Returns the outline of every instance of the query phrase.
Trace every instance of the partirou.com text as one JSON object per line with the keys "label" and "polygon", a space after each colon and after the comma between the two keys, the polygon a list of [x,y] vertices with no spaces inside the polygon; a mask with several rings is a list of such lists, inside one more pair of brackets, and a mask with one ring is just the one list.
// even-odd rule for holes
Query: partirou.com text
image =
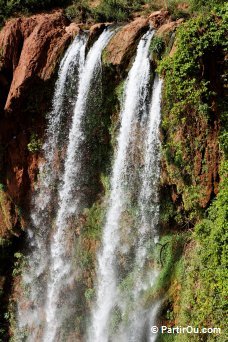
{"label": "partirou.com text", "polygon": [[208,327],[206,328],[202,327],[202,328],[190,326],[183,327],[181,326],[169,327],[165,326],[157,327],[159,326],[155,326],[151,327],[151,333],[157,333],[159,332],[163,334],[221,334],[221,328],[215,327]]}

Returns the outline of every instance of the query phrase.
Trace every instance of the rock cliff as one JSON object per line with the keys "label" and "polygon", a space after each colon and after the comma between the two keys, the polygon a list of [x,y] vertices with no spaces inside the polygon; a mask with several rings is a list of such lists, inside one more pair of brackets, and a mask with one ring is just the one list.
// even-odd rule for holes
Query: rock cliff
{"label": "rock cliff", "polygon": [[[0,32],[0,239],[8,239],[13,241],[8,257],[12,268],[12,257],[23,239],[23,230],[29,214],[31,196],[37,177],[38,165],[42,157],[42,152],[39,148],[45,133],[46,123],[46,115],[50,108],[56,74],[59,62],[64,52],[72,40],[83,28],[84,24],[71,23],[59,9],[50,14],[40,14],[29,17],[23,17],[9,20]],[[220,155],[218,139],[220,128],[220,120],[218,108],[218,100],[214,98],[211,102],[211,119],[207,121],[195,118],[195,112],[190,110],[182,122],[175,125],[176,132],[173,134],[172,117],[168,108],[162,121],[167,120],[169,124],[161,132],[164,150],[170,155],[175,152],[175,145],[168,150],[170,140],[179,147],[184,140],[188,142],[188,150],[184,148],[183,161],[192,166],[187,170],[197,182],[192,183],[201,189],[201,197],[196,201],[201,210],[206,209],[218,192]],[[162,47],[160,56],[151,57],[152,65],[157,66],[159,59],[166,54],[172,58],[176,51],[175,32],[178,26],[182,24],[183,20],[172,20],[167,10],[160,10],[146,17],[139,17],[129,23],[116,27],[116,31],[103,53],[105,95],[107,99],[107,107],[101,110],[118,122],[118,109],[117,90],[126,75],[136,50],[139,39],[150,26],[156,30],[155,36],[158,44],[157,49]],[[170,200],[178,213],[186,214],[187,195],[183,193],[182,188],[187,184],[190,189],[191,182],[184,184],[180,176],[184,171],[178,165],[178,171],[163,155],[161,179],[162,177],[161,196],[166,200]],[[208,53],[201,60],[201,75],[214,86],[209,91],[223,93],[220,80],[222,73],[221,61],[212,54]],[[87,50],[102,31],[112,23],[99,23],[89,28],[89,37]],[[12,271],[4,271],[4,276],[0,276],[0,287],[7,287],[5,292],[10,293]],[[83,250],[89,250],[94,256],[97,246],[93,239],[83,240]],[[169,217],[164,224],[164,229],[173,231],[181,227]],[[91,267],[86,272],[85,278],[89,288],[92,287]],[[104,131],[107,136],[101,138],[108,144],[112,137],[108,136],[110,127],[105,127]],[[31,150],[27,147],[32,140],[36,140],[37,149]],[[195,142],[200,141],[201,146],[197,150]],[[163,98],[163,109],[167,106]]]}

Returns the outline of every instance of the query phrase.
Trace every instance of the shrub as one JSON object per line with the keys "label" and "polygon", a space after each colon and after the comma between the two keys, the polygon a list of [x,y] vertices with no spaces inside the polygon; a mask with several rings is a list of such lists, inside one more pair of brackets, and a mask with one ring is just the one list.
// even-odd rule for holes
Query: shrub
{"label": "shrub", "polygon": [[211,1],[205,0],[190,0],[190,5],[191,3],[192,10],[205,12],[205,10],[207,11],[217,6],[218,5],[222,5],[226,3],[226,0],[209,0]]}
{"label": "shrub", "polygon": [[72,2],[72,0],[0,0],[0,25],[9,17],[14,15],[18,13],[32,13],[43,10],[49,10],[53,8],[60,7],[64,7],[68,5],[68,4]]}
{"label": "shrub", "polygon": [[[177,31],[175,44],[176,50],[172,56],[165,57],[159,64],[158,70],[164,77],[163,104],[163,114],[162,127],[164,140],[163,141],[163,154],[169,176],[172,183],[177,185],[177,192],[184,200],[184,211],[189,211],[188,215],[193,223],[202,217],[202,212],[197,204],[202,203],[202,198],[206,198],[205,192],[205,188],[201,186],[201,180],[199,176],[193,172],[192,164],[195,166],[197,162],[195,151],[200,151],[201,154],[202,164],[201,174],[207,175],[208,160],[203,154],[206,144],[207,138],[212,127],[211,123],[217,119],[212,105],[213,101],[217,103],[221,103],[221,94],[215,94],[212,78],[205,71],[209,57],[216,65],[221,61],[227,50],[227,21],[226,6],[211,13],[201,14],[191,19],[179,27]],[[227,132],[223,128],[220,140],[221,147],[226,145],[226,140]],[[223,110],[222,122],[225,123],[225,115],[227,111],[224,107]],[[197,132],[199,126],[203,127],[201,136]]]}
{"label": "shrub", "polygon": [[185,257],[184,267],[186,276],[183,278],[182,289],[182,296],[180,312],[178,319],[178,324],[185,325],[190,323],[191,325],[208,327],[220,327],[222,331],[221,337],[221,341],[225,340],[225,329],[226,323],[224,319],[224,315],[227,303],[226,298],[228,289],[226,281],[228,261],[226,250],[228,235],[227,231],[228,213],[228,162],[223,162],[220,175],[222,180],[220,184],[220,190],[218,195],[210,207],[205,218],[195,227],[195,231],[192,236],[192,246]]}
{"label": "shrub", "polygon": [[37,134],[32,133],[30,140],[29,144],[28,142],[27,149],[28,147],[29,152],[34,153],[35,153],[41,150],[42,146],[41,138],[40,140],[37,135]]}
{"label": "shrub", "polygon": [[65,11],[66,15],[69,20],[73,20],[76,19],[77,21],[84,22],[88,20],[88,18],[92,16],[92,11],[89,6],[87,0],[82,0],[80,1],[74,1],[72,5],[68,6]]}
{"label": "shrub", "polygon": [[84,236],[85,236],[92,239],[99,240],[100,238],[102,225],[104,217],[104,208],[102,204],[97,202],[95,203],[94,203],[92,207],[84,210],[84,214],[86,218],[86,220],[84,228]]}
{"label": "shrub", "polygon": [[150,47],[150,51],[153,57],[155,55],[156,58],[159,59],[161,58],[162,53],[163,53],[165,48],[165,44],[162,38],[162,37],[155,36],[152,40],[151,43]]}
{"label": "shrub", "polygon": [[[227,46],[226,33],[226,10],[225,9],[217,12],[217,16],[211,14],[199,16],[196,18],[190,20],[179,28],[177,35],[178,48],[174,56],[165,58],[161,63],[158,70],[166,77],[166,88],[165,99],[170,107],[171,111],[177,113],[184,112],[184,108],[191,106],[203,114],[205,113],[205,103],[202,103],[202,99],[208,99],[209,94],[209,83],[204,79],[198,80],[201,70],[201,57],[209,50],[214,51],[220,47],[224,50]],[[217,20],[219,16],[222,20]]]}
{"label": "shrub", "polygon": [[118,22],[127,20],[131,14],[131,12],[140,8],[140,6],[144,1],[135,0],[131,1],[132,0],[102,0],[100,5],[96,8],[95,16],[98,21],[116,21]]}

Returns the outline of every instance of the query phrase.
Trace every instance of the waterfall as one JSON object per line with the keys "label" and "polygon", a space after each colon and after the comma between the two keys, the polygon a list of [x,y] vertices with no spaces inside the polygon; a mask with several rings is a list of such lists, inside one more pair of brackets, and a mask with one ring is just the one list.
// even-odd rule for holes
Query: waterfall
{"label": "waterfall", "polygon": [[52,109],[48,117],[48,125],[46,141],[43,147],[45,163],[40,164],[40,174],[32,205],[30,227],[28,227],[28,244],[30,251],[27,260],[27,266],[22,275],[22,283],[28,298],[21,298],[18,302],[18,309],[17,318],[19,330],[24,329],[29,330],[30,334],[29,340],[33,341],[39,336],[43,318],[43,308],[45,300],[45,287],[47,270],[49,262],[48,240],[50,220],[52,208],[51,198],[54,196],[53,189],[58,178],[57,168],[54,167],[55,161],[55,154],[59,143],[60,129],[60,125],[63,115],[70,112],[72,106],[64,103],[67,91],[66,83],[73,78],[77,80],[84,62],[86,40],[85,36],[77,36],[66,52],[60,64],[59,70],[52,103]]}
{"label": "waterfall", "polygon": [[[127,329],[122,327],[123,332],[122,341],[136,342],[141,341],[145,335],[150,342],[154,341],[157,336],[150,333],[150,328],[155,322],[157,312],[159,308],[159,302],[154,303],[152,310],[144,309],[141,303],[141,294],[154,285],[159,271],[146,267],[149,249],[153,249],[158,239],[158,235],[157,228],[159,220],[159,189],[158,189],[160,173],[160,143],[159,136],[160,114],[160,107],[162,84],[162,80],[155,76],[150,107],[148,118],[146,122],[146,129],[143,147],[143,158],[144,164],[140,176],[140,181],[141,185],[139,190],[138,201],[139,213],[137,231],[138,233],[135,251],[134,269],[131,275],[133,279],[131,302],[132,310],[128,315]],[[121,295],[119,301],[125,311],[129,304]],[[119,336],[118,340],[122,340]]]}
{"label": "waterfall", "polygon": [[[31,219],[31,226],[28,230],[30,251],[27,260],[27,266],[22,275],[22,284],[28,298],[21,298],[18,302],[17,320],[18,324],[18,337],[23,335],[23,330],[28,341],[56,341],[63,340],[62,334],[64,330],[64,325],[76,312],[74,304],[76,295],[74,289],[77,273],[72,266],[72,261],[74,254],[75,239],[73,225],[83,206],[83,178],[81,174],[83,170],[82,160],[84,151],[83,145],[85,140],[84,123],[90,95],[91,84],[96,83],[96,78],[100,76],[102,50],[108,42],[112,34],[110,30],[105,30],[91,48],[85,60],[85,50],[87,39],[84,34],[77,37],[67,51],[61,63],[53,99],[53,108],[49,116],[49,123],[44,150],[45,163],[40,168],[40,177],[37,191],[34,197]],[[64,148],[67,142],[67,149]]]}
{"label": "waterfall", "polygon": [[[66,52],[61,62],[55,88],[45,141],[43,147],[44,161],[40,165],[39,177],[32,204],[31,223],[28,232],[29,250],[22,276],[22,284],[24,295],[18,301],[17,322],[18,340],[51,342],[70,341],[78,340],[82,336],[75,329],[78,312],[80,277],[81,268],[75,262],[77,242],[75,228],[84,208],[88,208],[91,203],[87,193],[91,186],[90,157],[88,149],[91,126],[90,118],[99,110],[99,100],[101,88],[101,53],[114,33],[105,29],[86,55],[87,34],[78,35]],[[159,199],[158,193],[160,153],[159,128],[160,120],[160,102],[162,81],[155,75],[153,86],[149,50],[154,31],[149,30],[139,41],[135,58],[125,83],[119,120],[120,124],[111,175],[109,198],[104,223],[101,247],[97,257],[97,277],[95,302],[92,308],[90,326],[84,336],[89,342],[127,341],[132,342],[145,341],[154,341],[157,336],[150,333],[150,326],[155,324],[157,312],[160,306],[160,301],[152,303],[149,307],[145,306],[144,296],[156,281],[158,272],[151,256],[158,238]]]}
{"label": "waterfall", "polygon": [[65,307],[59,304],[62,300],[61,296],[65,294],[72,285],[74,281],[74,273],[71,266],[72,252],[68,252],[73,238],[70,223],[72,216],[77,216],[81,209],[82,183],[81,185],[82,175],[81,168],[82,156],[80,150],[84,141],[84,135],[82,121],[86,112],[86,107],[90,89],[90,84],[93,77],[96,77],[96,73],[101,67],[101,52],[108,42],[112,34],[112,31],[105,30],[89,51],[83,70],[80,76],[78,94],[74,112],[73,120],[69,135],[69,140],[64,167],[64,174],[62,178],[62,184],[59,191],[59,207],[56,218],[54,235],[51,240],[50,253],[50,273],[47,283],[47,298],[45,308],[46,325],[44,331],[44,336],[43,341],[56,341],[56,337],[57,331],[65,317],[64,315],[71,317],[71,313],[72,299],[69,295],[65,296]]}
{"label": "waterfall", "polygon": [[[123,105],[120,116],[121,118],[121,126],[117,141],[117,148],[111,178],[111,190],[106,218],[103,232],[102,247],[98,255],[97,282],[96,302],[92,313],[91,326],[89,329],[88,338],[90,342],[107,342],[110,338],[109,327],[112,310],[117,306],[121,307],[121,303],[118,303],[119,296],[118,291],[118,286],[119,276],[117,268],[118,260],[118,255],[121,251],[121,237],[120,226],[122,214],[126,211],[128,198],[128,191],[132,187],[129,183],[132,177],[130,169],[130,156],[135,137],[134,130],[141,115],[142,121],[146,115],[146,108],[145,103],[148,96],[148,92],[150,77],[149,47],[154,32],[149,31],[142,38],[139,43],[135,60],[130,71],[125,85]],[[148,137],[147,148],[151,150],[145,153],[147,156],[151,151],[152,138]],[[145,164],[145,174],[151,166]],[[148,136],[153,133],[153,128],[151,128]],[[144,162],[150,164],[151,158],[148,156],[149,161]],[[142,193],[142,199],[147,195]],[[146,177],[151,177],[148,173]],[[146,182],[144,178],[142,182]]]}

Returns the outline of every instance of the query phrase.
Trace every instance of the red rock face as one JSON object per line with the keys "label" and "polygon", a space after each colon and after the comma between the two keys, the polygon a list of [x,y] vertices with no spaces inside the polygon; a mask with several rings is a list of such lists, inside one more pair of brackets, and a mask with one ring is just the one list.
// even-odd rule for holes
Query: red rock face
{"label": "red rock face", "polygon": [[[80,31],[80,25],[68,22],[62,11],[56,11],[50,14],[39,14],[28,18],[24,17],[9,20],[0,33],[0,153],[0,183],[4,184],[6,196],[0,208],[0,237],[11,232],[18,221],[15,217],[16,207],[29,209],[30,197],[37,176],[39,160],[43,157],[38,153],[30,153],[27,148],[32,132],[42,138],[46,125],[45,116],[50,107],[54,84],[53,79],[60,59],[70,42]],[[91,27],[89,40],[91,44],[108,24],[97,24]],[[7,212],[7,224],[5,217]]]}
{"label": "red rock face", "polygon": [[180,20],[172,21],[168,22],[159,27],[156,33],[156,35],[161,37],[166,35],[167,34],[174,31],[184,20],[182,19],[178,19]]}
{"label": "red rock face", "polygon": [[[52,80],[56,71],[56,67],[64,51],[74,35],[68,28],[69,23],[60,10],[50,14],[40,14],[27,18],[23,17],[9,20],[1,31],[0,36],[0,114],[0,183],[5,184],[7,200],[4,200],[0,209],[0,225],[3,235],[11,230],[18,223],[16,207],[28,208],[30,193],[35,181],[38,168],[38,161],[40,157],[38,153],[29,153],[27,146],[32,132],[42,136],[45,126],[44,115],[49,108],[51,99],[47,97],[47,92],[52,92],[53,84]],[[38,97],[40,89],[46,91],[45,96]],[[7,225],[3,212],[7,213]]]}
{"label": "red rock face", "polygon": [[44,14],[38,15],[28,18],[22,18],[10,20],[3,29],[0,34],[0,44],[2,52],[0,69],[3,79],[11,82],[9,91],[5,105],[5,110],[10,111],[17,106],[17,102],[26,94],[26,89],[31,86],[34,78],[38,78],[45,81],[51,78],[55,70],[55,67],[58,62],[61,55],[69,42],[71,38],[71,34],[66,32],[66,26],[68,23],[60,10],[51,14]]}
{"label": "red rock face", "polygon": [[155,28],[159,28],[162,25],[170,21],[170,15],[168,11],[164,10],[160,10],[160,11],[153,12],[149,17],[150,24]]}
{"label": "red rock face", "polygon": [[138,18],[118,31],[118,32],[111,40],[106,49],[105,62],[115,65],[125,65],[129,58],[134,54],[138,41],[144,31],[145,32],[149,27],[149,23],[148,19],[142,18]]}

